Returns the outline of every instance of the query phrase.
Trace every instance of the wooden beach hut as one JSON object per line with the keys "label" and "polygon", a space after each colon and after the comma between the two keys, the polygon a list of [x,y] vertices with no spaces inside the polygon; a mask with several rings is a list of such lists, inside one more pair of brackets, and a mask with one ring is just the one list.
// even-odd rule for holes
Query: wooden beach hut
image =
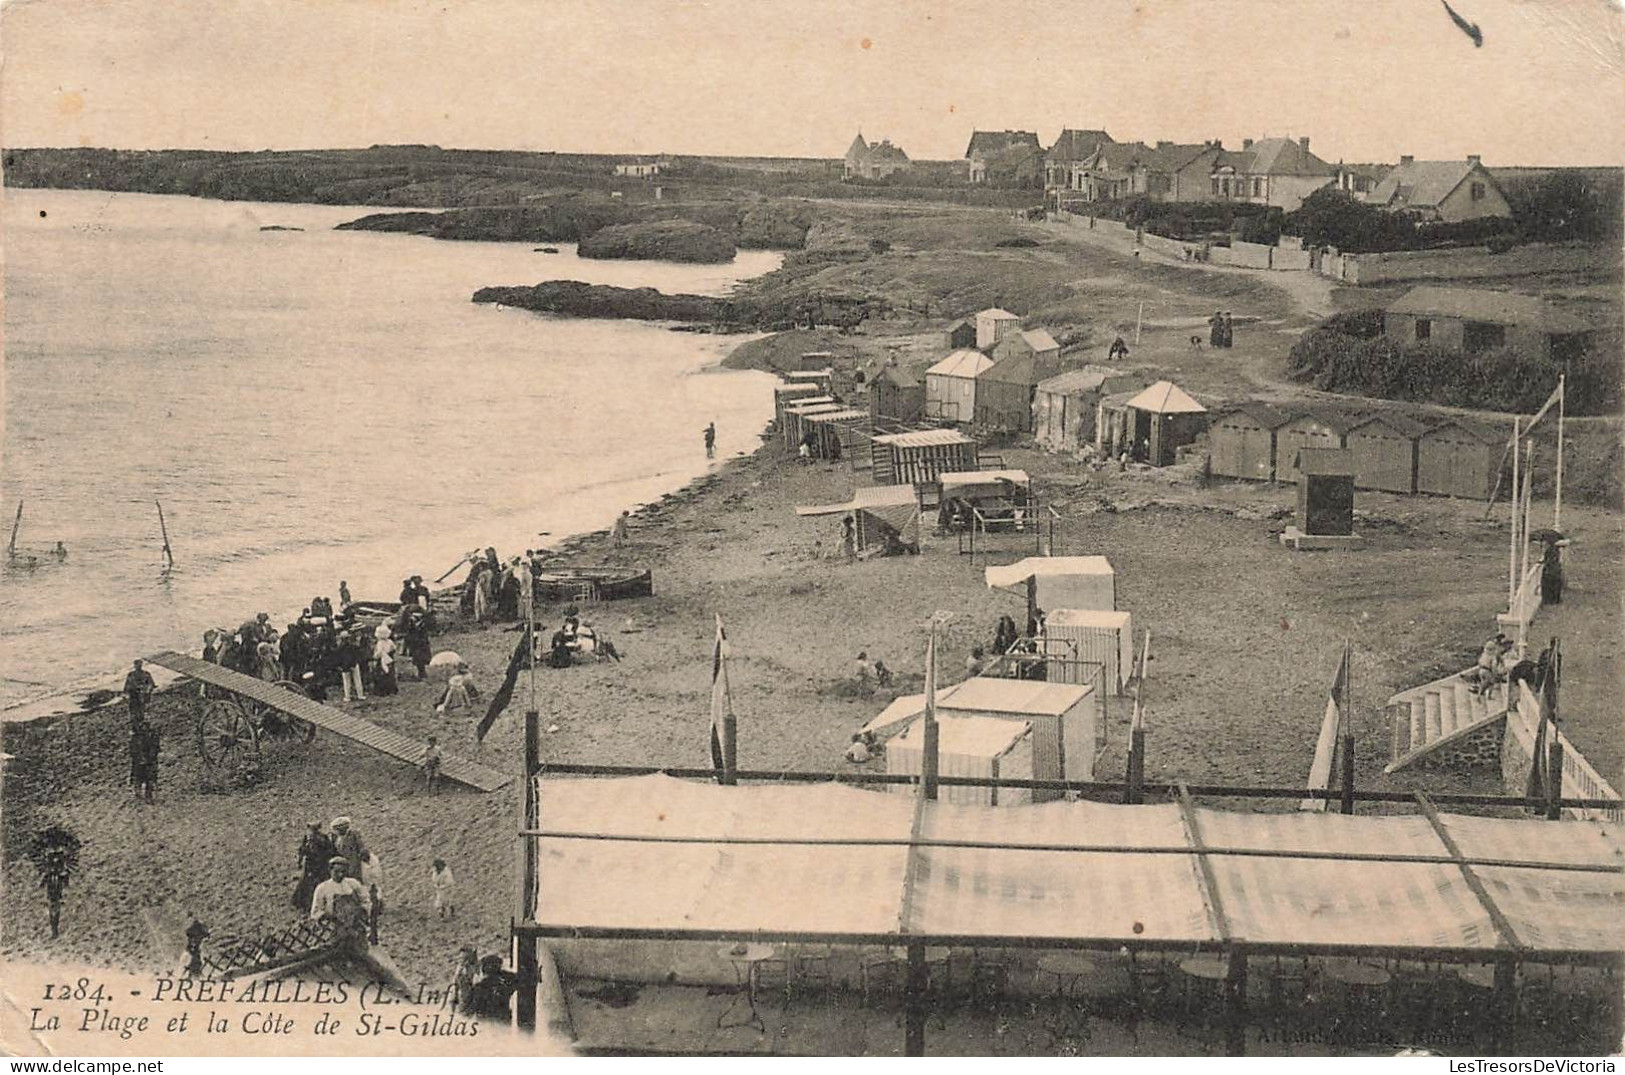
{"label": "wooden beach hut", "polygon": [[1303,448],[1295,454],[1292,469],[1299,474],[1297,509],[1298,525],[1302,533],[1312,536],[1346,537],[1353,535],[1353,517],[1355,470],[1352,454],[1345,448]]}
{"label": "wooden beach hut", "polygon": [[868,411],[851,408],[841,408],[836,410],[807,414],[802,417],[803,429],[815,438],[813,453],[821,458],[848,458],[860,445],[867,446],[867,437],[864,431],[870,420]]}
{"label": "wooden beach hut", "polygon": [[1212,475],[1221,477],[1267,481],[1275,478],[1277,430],[1292,418],[1290,413],[1260,402],[1250,401],[1229,406],[1213,414],[1208,431],[1208,447]]}
{"label": "wooden beach hut", "polygon": [[[1100,711],[1100,700],[1092,686],[990,677],[974,677],[936,692],[937,719],[977,717],[1031,725],[1033,779],[1086,781],[1093,780],[1095,758],[1104,732]],[[901,696],[867,724],[864,729],[882,737],[916,722],[924,712],[924,695]],[[1059,790],[1033,790],[1032,801],[1039,802],[1061,799]]]}
{"label": "wooden beach hut", "polygon": [[1297,482],[1299,478],[1296,462],[1298,452],[1303,449],[1338,449],[1343,447],[1346,425],[1342,419],[1310,411],[1301,412],[1277,428],[1275,480],[1281,482]]}
{"label": "wooden beach hut", "polygon": [[785,406],[790,403],[823,394],[816,385],[797,383],[787,383],[774,387],[775,417],[781,429],[783,424],[783,414]]}
{"label": "wooden beach hut", "polygon": [[975,416],[975,401],[978,376],[993,364],[991,359],[978,351],[966,349],[954,352],[928,369],[925,376],[925,417],[963,424],[970,424]]}
{"label": "wooden beach hut", "polygon": [[[987,717],[942,715],[938,717],[938,772],[941,776],[974,777],[985,779],[1034,779],[1032,728],[1031,723]],[[914,719],[901,734],[885,743],[887,774],[920,776],[923,768],[924,746],[924,721]],[[940,789],[939,799],[948,803],[989,806],[1026,804],[1033,800],[1030,789],[947,785]],[[892,785],[893,792],[912,796],[918,793],[914,784]]]}
{"label": "wooden beach hut", "polygon": [[825,395],[833,392],[833,368],[823,368],[818,370],[800,370],[787,372],[782,375],[786,381],[790,383],[811,384],[819,388]]}
{"label": "wooden beach hut", "polygon": [[832,352],[818,351],[801,353],[799,360],[799,371],[804,372],[821,372],[833,369],[836,363],[836,355]]}
{"label": "wooden beach hut", "polygon": [[1417,472],[1416,491],[1420,493],[1474,499],[1488,499],[1495,484],[1496,472],[1509,434],[1463,418],[1453,418],[1422,432],[1417,439]]}
{"label": "wooden beach hut", "polygon": [[1097,450],[1114,458],[1132,446],[1134,426],[1134,412],[1128,408],[1129,401],[1140,395],[1141,388],[1102,395],[1097,406],[1095,441]]}
{"label": "wooden beach hut", "polygon": [[1091,609],[1056,609],[1047,611],[1044,630],[1043,651],[1050,660],[1046,669],[1048,682],[1086,683],[1093,681],[1091,664],[1101,666],[1103,689],[1113,695],[1121,694],[1133,670],[1133,632],[1131,612]]}
{"label": "wooden beach hut", "polygon": [[[1006,357],[997,359],[976,377],[973,421],[977,428],[995,433],[1023,433],[1032,431],[1034,394],[1038,384],[1057,373],[1059,368],[1058,349],[1043,353],[1021,348],[1010,348]],[[1006,338],[999,348],[1027,336],[1033,333],[1016,333]]]}
{"label": "wooden beach hut", "polygon": [[1126,405],[1133,421],[1133,441],[1137,455],[1144,455],[1143,461],[1158,467],[1171,465],[1176,461],[1178,448],[1194,442],[1207,428],[1207,409],[1172,382],[1159,381],[1131,398]]}
{"label": "wooden beach hut", "polygon": [[797,449],[806,435],[805,418],[810,415],[845,409],[843,405],[837,402],[831,397],[812,397],[796,403],[787,404],[784,409],[784,420],[781,427],[784,446],[790,449]]}
{"label": "wooden beach hut", "polygon": [[1345,444],[1354,462],[1354,483],[1356,488],[1409,494],[1416,492],[1417,446],[1418,438],[1427,428],[1424,424],[1398,414],[1376,414],[1349,425],[1345,435]]}
{"label": "wooden beach hut", "polygon": [[1020,325],[1020,317],[1004,309],[995,307],[980,311],[975,315],[976,337],[975,346],[982,350],[990,350],[1009,333],[1018,329]]}
{"label": "wooden beach hut", "polygon": [[876,484],[934,484],[942,473],[977,469],[977,441],[954,430],[921,430],[910,432],[875,436],[871,442],[873,478]]}
{"label": "wooden beach hut", "polygon": [[1033,410],[1035,438],[1041,447],[1054,452],[1076,451],[1094,440],[1098,405],[1104,395],[1139,388],[1144,384],[1138,376],[1105,366],[1086,365],[1079,369],[1063,372],[1042,381],[1035,388]]}
{"label": "wooden beach hut", "polygon": [[943,337],[944,349],[950,352],[962,349],[974,349],[977,345],[977,328],[973,319],[961,319],[953,322],[944,330]]}
{"label": "wooden beach hut", "polygon": [[926,397],[925,385],[919,378],[896,366],[888,366],[870,378],[867,387],[869,412],[873,418],[882,418],[902,422],[916,422],[924,413]]}

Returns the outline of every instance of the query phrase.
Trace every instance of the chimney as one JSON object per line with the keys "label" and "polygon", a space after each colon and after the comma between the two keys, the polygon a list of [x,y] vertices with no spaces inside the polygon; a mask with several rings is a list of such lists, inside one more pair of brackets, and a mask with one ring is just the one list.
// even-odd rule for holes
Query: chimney
{"label": "chimney", "polygon": [[1309,153],[1310,147],[1310,138],[1306,136],[1298,138],[1298,142],[1301,150],[1305,154]]}
{"label": "chimney", "polygon": [[1470,164],[1481,165],[1481,155],[1477,154],[1467,154],[1466,159]]}
{"label": "chimney", "polygon": [[1243,151],[1250,150],[1253,144],[1253,139],[1249,138],[1244,138],[1243,143]]}
{"label": "chimney", "polygon": [[1415,159],[1413,155],[1401,155],[1399,162],[1401,166],[1413,164]]}

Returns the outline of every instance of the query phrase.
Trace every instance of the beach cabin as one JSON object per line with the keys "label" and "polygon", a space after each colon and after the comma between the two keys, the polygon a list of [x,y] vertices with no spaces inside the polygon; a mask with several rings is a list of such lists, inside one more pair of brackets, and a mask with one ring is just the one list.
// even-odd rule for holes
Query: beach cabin
{"label": "beach cabin", "polygon": [[977,441],[956,431],[933,429],[875,436],[871,441],[873,479],[876,484],[933,484],[942,473],[973,470],[977,467]]}
{"label": "beach cabin", "polygon": [[1454,418],[1426,430],[1418,436],[1416,492],[1420,493],[1474,499],[1488,499],[1492,492],[1508,434],[1465,419]]}
{"label": "beach cabin", "polygon": [[1368,417],[1349,426],[1343,439],[1354,463],[1354,483],[1356,488],[1407,494],[1416,492],[1416,463],[1418,438],[1427,428],[1424,424],[1398,414],[1380,414]]}
{"label": "beach cabin", "polygon": [[1007,525],[1017,530],[1025,529],[1030,511],[1030,478],[1026,471],[1016,469],[1000,470],[977,470],[965,472],[946,472],[939,475],[940,493],[938,504],[947,506],[944,510],[951,511],[955,500],[981,511],[990,525]]}
{"label": "beach cabin", "polygon": [[1331,448],[1303,448],[1294,456],[1293,469],[1299,476],[1297,507],[1298,526],[1302,533],[1312,536],[1346,537],[1353,535],[1354,465],[1352,455],[1347,449]]}
{"label": "beach cabin", "polygon": [[790,450],[796,450],[802,442],[806,434],[805,417],[815,414],[824,413],[845,409],[843,405],[835,401],[833,397],[818,396],[786,404],[783,410],[783,422],[780,430],[784,446]]}
{"label": "beach cabin", "polygon": [[811,384],[817,387],[825,394],[833,394],[833,368],[823,368],[818,370],[799,370],[786,372],[782,375],[787,382],[799,384]]}
{"label": "beach cabin", "polygon": [[1095,438],[1097,451],[1114,458],[1126,451],[1133,445],[1134,412],[1129,409],[1128,403],[1140,394],[1141,388],[1102,395],[1097,409]]}
{"label": "beach cabin", "polygon": [[1000,308],[991,308],[978,312],[975,316],[976,338],[975,347],[985,351],[990,350],[1009,333],[1019,328],[1020,320],[1018,316]]}
{"label": "beach cabin", "polygon": [[994,347],[991,354],[996,363],[1021,355],[1032,355],[1058,366],[1060,359],[1060,344],[1044,329],[1017,330],[1006,333]]}
{"label": "beach cabin", "polygon": [[1080,369],[1067,371],[1041,381],[1035,388],[1033,410],[1035,439],[1043,449],[1056,452],[1076,451],[1094,440],[1098,404],[1103,395],[1138,388],[1144,383],[1135,375],[1106,366],[1086,365]]}
{"label": "beach cabin", "polygon": [[893,420],[899,422],[916,422],[924,414],[926,395],[925,384],[916,376],[905,372],[897,366],[888,366],[873,376],[867,384],[868,406],[872,418]]}
{"label": "beach cabin", "polygon": [[1047,611],[1042,643],[1043,651],[1048,659],[1046,669],[1048,682],[1094,683],[1095,666],[1099,666],[1104,692],[1120,696],[1134,672],[1134,640],[1131,614],[1127,612],[1092,609],[1054,609]]}
{"label": "beach cabin", "polygon": [[823,394],[815,384],[783,384],[774,387],[775,413],[776,420],[781,430],[783,426],[784,409],[787,404]]}
{"label": "beach cabin", "polygon": [[798,506],[795,513],[802,517],[812,517],[850,514],[854,517],[855,549],[861,555],[890,551],[918,551],[920,544],[920,516],[919,501],[912,485],[859,486],[848,501],[829,505]]}
{"label": "beach cabin", "polygon": [[[990,677],[974,677],[936,692],[940,752],[940,720],[948,718],[980,717],[1031,727],[1032,779],[1088,781],[1093,779],[1095,760],[1104,735],[1099,699],[1092,686]],[[882,738],[921,721],[925,707],[924,694],[899,697],[863,728]],[[1041,802],[1063,798],[1059,790],[1033,790],[1032,801]]]}
{"label": "beach cabin", "polygon": [[1346,426],[1341,419],[1311,412],[1301,412],[1276,429],[1276,481],[1296,483],[1299,479],[1296,463],[1297,453],[1303,449],[1342,449]]}
{"label": "beach cabin", "polygon": [[973,319],[961,319],[955,321],[944,330],[943,337],[944,349],[949,352],[964,349],[974,349],[977,345],[977,328]]}
{"label": "beach cabin", "polygon": [[[1033,779],[1033,740],[1031,723],[986,717],[938,715],[938,774],[944,776],[990,779]],[[922,776],[924,752],[924,720],[913,720],[903,733],[885,743],[886,771],[891,775]],[[945,785],[939,789],[938,801],[956,804],[989,806],[1026,804],[1032,801],[1031,789]],[[918,794],[915,784],[891,785],[893,792],[912,796]]]}
{"label": "beach cabin", "polygon": [[1131,398],[1126,405],[1133,422],[1134,455],[1150,465],[1159,467],[1171,465],[1176,461],[1178,448],[1195,442],[1207,428],[1207,409],[1172,382],[1159,381]]}
{"label": "beach cabin", "polygon": [[[1058,349],[1042,354],[1021,348],[1011,348],[1003,358],[996,357],[1003,344],[995,350],[995,362],[979,374],[976,380],[974,407],[974,424],[978,429],[996,433],[1026,433],[1032,430],[1034,393],[1038,384],[1054,375],[1059,369]],[[1005,339],[1004,344],[1030,334],[1016,333]]]}
{"label": "beach cabin", "polygon": [[1115,572],[1105,556],[1062,556],[1058,557],[1030,557],[1009,565],[988,567],[984,575],[988,587],[1022,595],[1027,599],[1029,617],[1038,609],[1058,609],[1115,611]]}
{"label": "beach cabin", "polygon": [[974,420],[977,377],[993,365],[992,360],[978,351],[966,349],[954,352],[928,369],[925,376],[925,417],[969,425]]}
{"label": "beach cabin", "polygon": [[1275,479],[1276,431],[1293,416],[1289,413],[1260,402],[1243,402],[1226,407],[1213,415],[1208,428],[1208,446],[1211,474],[1220,477],[1266,481]]}
{"label": "beach cabin", "polygon": [[821,372],[833,369],[836,363],[834,353],[824,351],[802,353],[799,360],[799,372]]}
{"label": "beach cabin", "polygon": [[868,411],[845,407],[835,410],[803,415],[801,419],[805,435],[813,437],[812,453],[820,458],[831,459],[850,457],[860,446],[866,447],[867,437],[865,430],[870,420]]}

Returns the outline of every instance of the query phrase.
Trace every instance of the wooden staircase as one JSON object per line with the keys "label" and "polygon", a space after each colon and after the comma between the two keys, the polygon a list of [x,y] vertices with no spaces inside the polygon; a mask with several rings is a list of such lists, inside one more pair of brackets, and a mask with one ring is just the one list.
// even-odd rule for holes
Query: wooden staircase
{"label": "wooden staircase", "polygon": [[1507,689],[1503,683],[1487,694],[1474,693],[1459,673],[1396,694],[1389,699],[1385,708],[1391,725],[1392,759],[1383,772],[1394,773],[1490,724],[1505,718],[1508,708]]}

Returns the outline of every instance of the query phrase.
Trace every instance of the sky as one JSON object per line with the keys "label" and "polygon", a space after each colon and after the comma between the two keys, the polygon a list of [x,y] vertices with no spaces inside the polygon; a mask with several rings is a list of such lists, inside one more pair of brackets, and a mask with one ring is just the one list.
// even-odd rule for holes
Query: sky
{"label": "sky", "polygon": [[1047,146],[1063,127],[1105,128],[1116,139],[1178,142],[1308,135],[1315,153],[1333,162],[1458,158],[1476,152],[1489,164],[1604,164],[1625,162],[1625,23],[1620,0],[1451,0],[1456,12],[1482,30],[1482,48],[1453,23],[1440,0],[866,0],[153,0],[5,0],[0,6],[0,140],[7,146],[248,149],[345,147],[411,142],[453,147],[601,152],[836,157],[860,130],[870,139],[890,138],[917,159],[959,158],[973,129],[1034,129]]}

